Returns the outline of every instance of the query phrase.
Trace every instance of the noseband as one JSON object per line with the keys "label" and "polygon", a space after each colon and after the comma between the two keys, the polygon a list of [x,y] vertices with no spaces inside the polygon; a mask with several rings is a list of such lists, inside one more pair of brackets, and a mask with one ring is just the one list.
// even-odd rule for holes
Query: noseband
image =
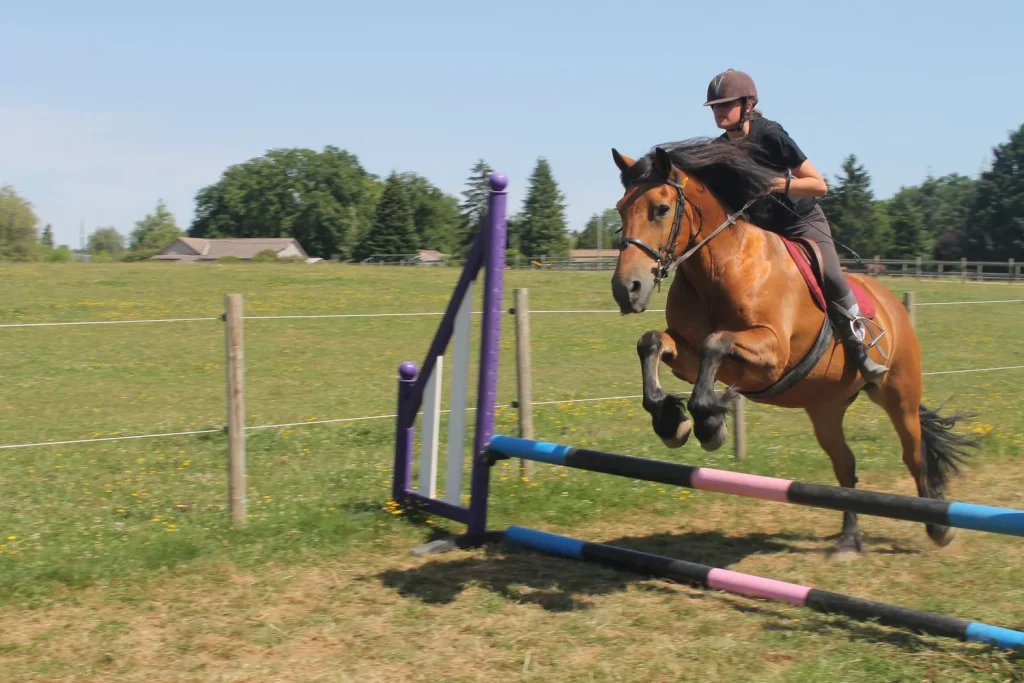
{"label": "noseband", "polygon": [[682,184],[669,177],[664,183],[673,187],[677,192],[676,208],[667,245],[658,250],[636,237],[623,237],[619,245],[620,252],[625,250],[631,244],[637,246],[656,262],[654,281],[660,292],[660,283],[673,271],[728,226],[734,225],[737,218],[742,214],[756,201],[756,197],[751,199],[738,211],[726,216],[726,220],[709,235],[694,246],[690,246],[703,229],[704,218],[698,204],[692,204],[700,220],[699,226],[687,243],[687,250],[678,258],[671,260],[675,252],[685,212],[686,199],[684,187],[686,180],[684,176]]}

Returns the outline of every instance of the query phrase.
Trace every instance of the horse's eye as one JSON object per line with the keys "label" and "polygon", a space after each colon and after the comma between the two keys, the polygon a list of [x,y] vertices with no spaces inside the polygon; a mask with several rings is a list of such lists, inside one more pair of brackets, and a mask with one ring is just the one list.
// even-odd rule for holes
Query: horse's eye
{"label": "horse's eye", "polygon": [[665,204],[660,204],[656,210],[656,214],[657,218],[661,219],[665,217],[669,214],[670,209],[669,205]]}

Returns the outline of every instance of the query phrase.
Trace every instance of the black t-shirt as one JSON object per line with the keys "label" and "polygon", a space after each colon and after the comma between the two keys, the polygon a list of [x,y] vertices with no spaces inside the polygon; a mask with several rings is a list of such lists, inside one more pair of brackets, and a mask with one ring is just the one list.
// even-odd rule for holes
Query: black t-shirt
{"label": "black t-shirt", "polygon": [[[774,169],[784,176],[787,169],[795,168],[804,162],[807,158],[800,148],[779,123],[762,117],[751,118],[747,140],[756,146],[755,157],[759,163]],[[761,221],[766,223],[764,227],[786,227],[799,221],[801,217],[809,216],[818,203],[816,198],[793,197],[779,192],[772,195],[786,206],[781,206],[773,199],[762,202],[758,213]],[[728,140],[727,134],[723,133],[720,139]]]}

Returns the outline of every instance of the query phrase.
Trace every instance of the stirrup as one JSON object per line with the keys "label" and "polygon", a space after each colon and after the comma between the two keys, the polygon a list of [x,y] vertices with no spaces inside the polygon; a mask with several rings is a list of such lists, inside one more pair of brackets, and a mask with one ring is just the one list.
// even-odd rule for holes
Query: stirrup
{"label": "stirrup", "polygon": [[[854,334],[867,349],[877,346],[880,354],[885,361],[889,360],[888,355],[883,347],[878,344],[882,337],[887,333],[879,324],[872,320],[858,315],[850,322]],[[856,326],[858,322],[864,322],[865,337],[870,336],[870,342],[864,340],[860,340]],[[868,325],[873,325],[879,333],[870,333]]]}
{"label": "stirrup", "polygon": [[[855,315],[835,302],[830,302],[831,307],[849,321],[850,326],[853,338],[868,349],[877,346],[880,354],[886,362],[889,360],[888,356],[883,347],[879,346],[879,342],[886,332],[878,323],[870,319],[860,315]],[[865,337],[870,336],[870,341],[866,341],[861,338],[856,326],[858,322],[862,323],[865,333]],[[877,334],[871,332],[868,326],[873,326],[877,330]]]}

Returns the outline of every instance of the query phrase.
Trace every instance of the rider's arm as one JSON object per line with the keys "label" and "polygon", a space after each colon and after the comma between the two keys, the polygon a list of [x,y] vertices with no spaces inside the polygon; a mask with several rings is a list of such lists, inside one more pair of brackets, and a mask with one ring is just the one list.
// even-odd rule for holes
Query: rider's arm
{"label": "rider's arm", "polygon": [[[827,185],[824,179],[810,160],[806,159],[801,163],[791,170],[792,175],[788,183],[788,195],[796,197],[823,197],[827,192]],[[780,178],[776,183],[775,189],[780,192],[786,192],[787,178]]]}
{"label": "rider's arm", "polygon": [[765,136],[765,144],[774,149],[776,156],[791,173],[791,178],[782,177],[777,181],[773,190],[786,193],[788,180],[788,195],[795,197],[821,197],[827,193],[827,184],[816,168],[786,131],[780,126],[775,129],[768,131]]}

